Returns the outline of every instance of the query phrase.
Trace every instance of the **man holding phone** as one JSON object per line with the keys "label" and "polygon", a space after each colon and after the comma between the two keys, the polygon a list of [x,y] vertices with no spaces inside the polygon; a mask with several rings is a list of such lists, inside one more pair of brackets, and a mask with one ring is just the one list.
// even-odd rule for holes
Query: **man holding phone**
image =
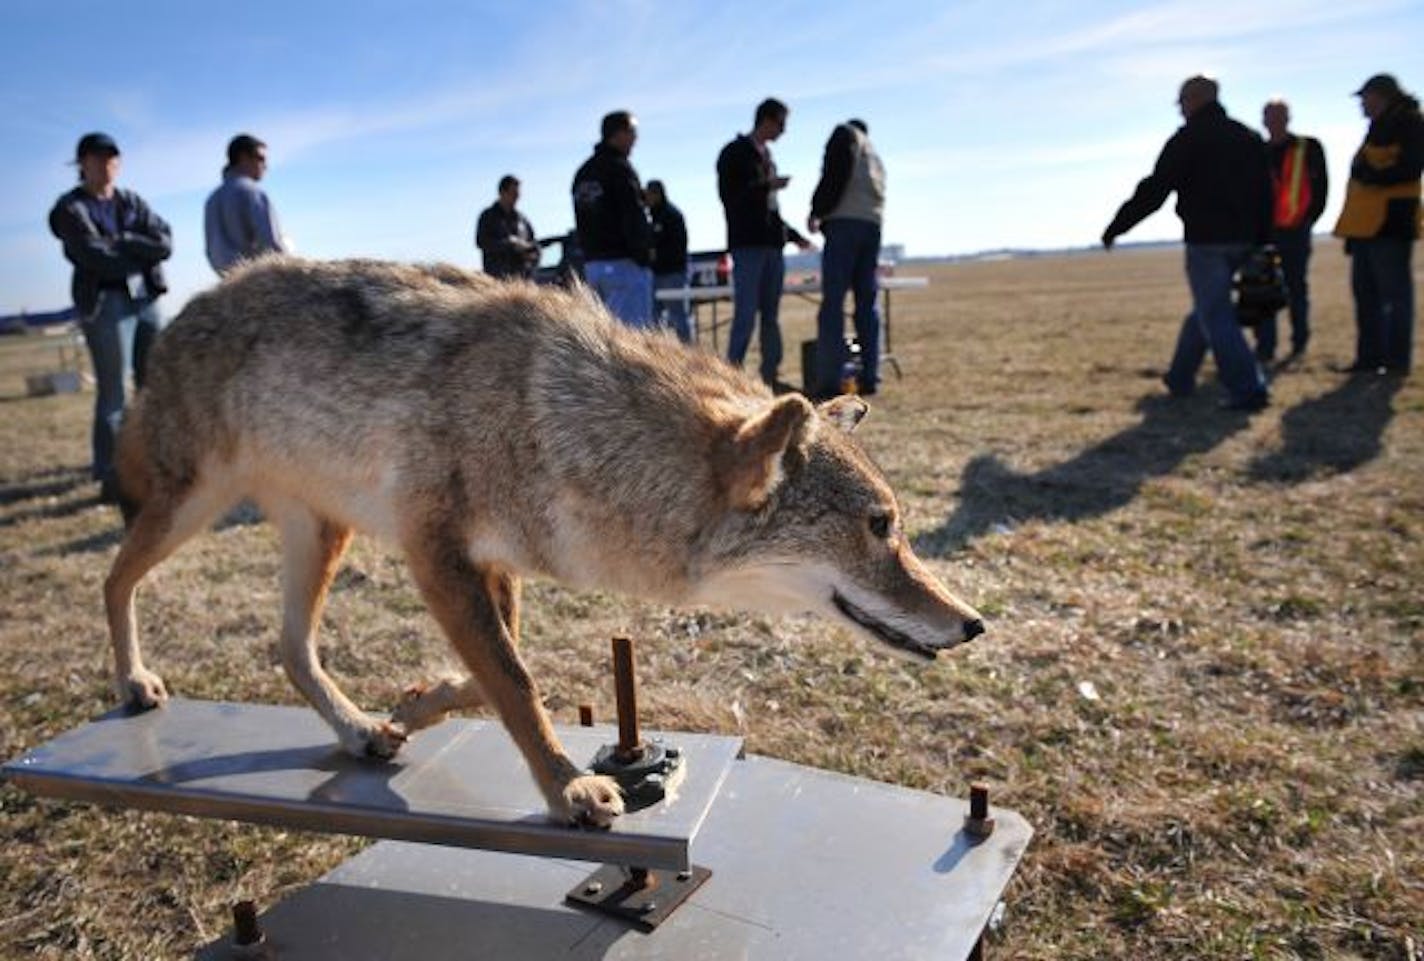
{"label": "man holding phone", "polygon": [[760,313],[761,379],[775,390],[783,351],[779,320],[779,306],[784,280],[783,248],[789,240],[804,250],[812,248],[810,242],[781,218],[777,194],[789,184],[790,177],[779,175],[768,146],[785,132],[790,108],[775,98],[767,98],[756,109],[752,132],[738,136],[724,147],[717,160],[718,184],[727,224],[727,245],[732,258],[734,314],[729,339],[728,360],[741,367]]}

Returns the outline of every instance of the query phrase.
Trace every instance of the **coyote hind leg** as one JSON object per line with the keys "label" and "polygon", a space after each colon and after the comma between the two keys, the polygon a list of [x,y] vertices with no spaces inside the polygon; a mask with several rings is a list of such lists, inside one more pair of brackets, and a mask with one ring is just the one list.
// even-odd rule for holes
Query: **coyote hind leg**
{"label": "coyote hind leg", "polygon": [[[451,712],[475,708],[488,702],[474,678],[467,675],[463,677],[449,676],[428,683],[416,684],[407,690],[404,697],[393,712],[392,718],[410,734],[442,721]],[[521,585],[519,579],[511,575],[497,578],[494,585],[500,616],[511,638],[517,644],[519,636],[519,614]]]}
{"label": "coyote hind leg", "polygon": [[118,695],[124,703],[142,709],[158,706],[169,698],[163,679],[143,664],[136,624],[134,597],[138,584],[149,571],[173,553],[179,546],[213,521],[230,502],[229,493],[218,486],[199,482],[185,487],[163,487],[152,490],[133,518],[104,584],[104,595],[108,624],[115,657],[115,682]]}
{"label": "coyote hind leg", "polygon": [[555,821],[606,829],[623,810],[622,796],[616,782],[605,776],[585,774],[565,753],[541,704],[536,686],[519,656],[515,638],[506,623],[506,614],[513,614],[514,583],[507,574],[471,562],[458,540],[434,531],[427,539],[406,544],[412,573],[430,609],[524,757]]}

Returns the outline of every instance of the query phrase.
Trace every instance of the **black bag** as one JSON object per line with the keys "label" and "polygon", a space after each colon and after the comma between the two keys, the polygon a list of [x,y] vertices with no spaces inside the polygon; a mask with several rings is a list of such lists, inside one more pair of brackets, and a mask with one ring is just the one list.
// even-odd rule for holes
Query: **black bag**
{"label": "black bag", "polygon": [[1279,253],[1273,245],[1255,249],[1236,274],[1233,283],[1238,320],[1241,325],[1254,327],[1273,318],[1288,303],[1288,294]]}

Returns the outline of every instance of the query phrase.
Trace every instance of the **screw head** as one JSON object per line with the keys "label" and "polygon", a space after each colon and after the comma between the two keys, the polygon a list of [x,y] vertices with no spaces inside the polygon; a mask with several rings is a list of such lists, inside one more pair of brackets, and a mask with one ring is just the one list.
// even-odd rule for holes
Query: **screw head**
{"label": "screw head", "polygon": [[599,893],[603,890],[603,883],[596,881],[592,881],[585,886],[584,891],[585,895],[595,895]]}

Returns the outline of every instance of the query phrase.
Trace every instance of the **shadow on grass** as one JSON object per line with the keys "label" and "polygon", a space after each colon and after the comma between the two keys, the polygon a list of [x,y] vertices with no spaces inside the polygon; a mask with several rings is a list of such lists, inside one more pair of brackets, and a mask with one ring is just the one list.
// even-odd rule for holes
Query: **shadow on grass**
{"label": "shadow on grass", "polygon": [[1073,521],[1101,515],[1131,502],[1147,479],[1169,473],[1190,456],[1208,451],[1248,425],[1248,415],[1215,408],[1212,391],[1205,391],[1190,399],[1177,399],[1161,395],[1143,397],[1136,407],[1144,416],[1139,423],[1105,439],[1064,462],[1031,474],[1018,474],[991,454],[978,455],[965,468],[961,479],[959,508],[945,522],[915,539],[916,550],[929,555],[943,555],[1000,526],[1017,524],[1036,519]]}
{"label": "shadow on grass", "polygon": [[61,467],[43,470],[0,483],[0,506],[36,499],[61,496],[92,482],[86,468]]}
{"label": "shadow on grass", "polygon": [[1392,400],[1404,383],[1402,377],[1363,375],[1348,378],[1331,392],[1303,402],[1287,411],[1281,418],[1282,448],[1253,460],[1247,471],[1253,480],[1296,484],[1320,473],[1346,473],[1376,458],[1381,450],[1383,433],[1394,413]]}

